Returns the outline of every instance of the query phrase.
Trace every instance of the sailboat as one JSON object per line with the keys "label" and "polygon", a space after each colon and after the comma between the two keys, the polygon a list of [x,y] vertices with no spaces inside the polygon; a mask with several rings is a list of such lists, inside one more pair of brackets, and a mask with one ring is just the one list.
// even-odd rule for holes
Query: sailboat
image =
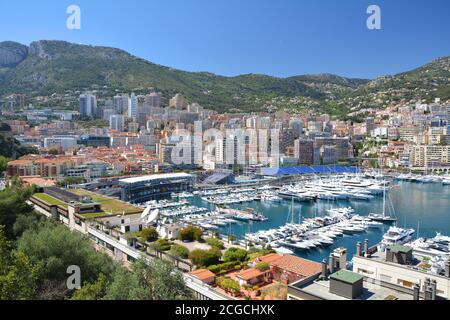
{"label": "sailboat", "polygon": [[387,215],[386,214],[386,184],[384,181],[383,196],[383,210],[382,214],[378,214],[374,213],[369,214],[368,216],[371,220],[381,222],[388,223],[397,221],[397,218],[393,216]]}

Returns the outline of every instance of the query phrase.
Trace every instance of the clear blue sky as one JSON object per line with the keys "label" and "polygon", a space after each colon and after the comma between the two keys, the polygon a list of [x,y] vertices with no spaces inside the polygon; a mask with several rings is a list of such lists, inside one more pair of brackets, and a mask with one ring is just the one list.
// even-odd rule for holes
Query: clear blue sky
{"label": "clear blue sky", "polygon": [[[47,0],[31,1],[17,0],[11,1],[1,0],[0,5],[0,41],[12,40],[27,44],[35,40],[48,39],[117,47],[156,63],[190,71],[207,71],[224,75],[234,75],[248,73],[260,73],[279,76],[329,72],[345,76],[371,78],[382,75],[402,72],[424,64],[439,56],[450,56],[450,0],[209,0]],[[382,31],[371,31],[366,28],[366,9],[371,4],[380,5],[382,12]],[[80,5],[82,12],[82,29],[75,31],[66,30],[66,8],[71,4]]]}

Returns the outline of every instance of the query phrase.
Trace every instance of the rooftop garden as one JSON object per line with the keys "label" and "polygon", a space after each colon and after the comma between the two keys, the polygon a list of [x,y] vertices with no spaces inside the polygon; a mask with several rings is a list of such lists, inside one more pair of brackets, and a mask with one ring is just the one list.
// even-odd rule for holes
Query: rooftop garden
{"label": "rooftop garden", "polygon": [[[101,216],[105,216],[105,212],[109,216],[110,213],[115,214],[121,214],[123,213],[128,214],[139,213],[143,211],[141,209],[130,204],[117,200],[106,197],[86,190],[80,189],[71,189],[70,192],[81,196],[87,196],[91,198],[95,202],[100,204],[102,209],[104,212]],[[86,214],[82,216],[87,216]]]}
{"label": "rooftop garden", "polygon": [[50,205],[55,205],[60,206],[66,209],[68,208],[68,204],[51,196],[47,194],[43,193],[35,193],[33,196],[38,199]]}

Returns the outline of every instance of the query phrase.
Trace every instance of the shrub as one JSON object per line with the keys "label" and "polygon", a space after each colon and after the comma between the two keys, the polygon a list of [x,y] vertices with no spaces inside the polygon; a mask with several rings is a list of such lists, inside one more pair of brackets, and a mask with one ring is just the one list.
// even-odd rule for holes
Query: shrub
{"label": "shrub", "polygon": [[216,248],[220,250],[223,250],[225,247],[222,241],[218,239],[214,238],[207,238],[206,241],[207,244],[214,248]]}
{"label": "shrub", "polygon": [[203,250],[197,249],[190,252],[189,257],[192,263],[198,267],[208,267],[210,266],[218,263],[220,259],[221,255],[220,251],[212,249],[210,250]]}
{"label": "shrub", "polygon": [[145,241],[152,242],[157,240],[159,236],[158,232],[157,232],[156,228],[152,227],[149,227],[144,229],[137,234],[137,236],[141,238]]}
{"label": "shrub", "polygon": [[263,262],[259,263],[254,267],[260,271],[265,271],[269,269],[270,269],[270,265],[266,262]]}
{"label": "shrub", "polygon": [[224,253],[223,257],[224,261],[228,262],[233,261],[238,262],[242,262],[246,261],[248,254],[249,253],[245,250],[240,248],[230,248]]}
{"label": "shrub", "polygon": [[169,240],[165,239],[160,239],[150,245],[150,249],[151,248],[158,251],[169,251],[171,248],[172,243]]}
{"label": "shrub", "polygon": [[177,244],[175,244],[171,246],[170,250],[170,254],[171,254],[177,257],[184,259],[188,258],[189,254],[189,249],[184,246]]}
{"label": "shrub", "polygon": [[240,269],[240,265],[236,266],[234,261],[231,262],[226,262],[221,264],[213,265],[209,266],[208,269],[210,271],[217,274],[218,273],[220,273],[228,271],[234,269]]}
{"label": "shrub", "polygon": [[195,241],[193,240],[199,241],[201,240],[203,233],[203,232],[200,228],[192,226],[188,226],[180,231],[179,234],[179,239],[182,241]]}
{"label": "shrub", "polygon": [[224,277],[220,277],[216,279],[216,283],[218,286],[220,288],[226,291],[227,292],[231,292],[235,294],[240,293],[240,286],[238,282],[230,278]]}

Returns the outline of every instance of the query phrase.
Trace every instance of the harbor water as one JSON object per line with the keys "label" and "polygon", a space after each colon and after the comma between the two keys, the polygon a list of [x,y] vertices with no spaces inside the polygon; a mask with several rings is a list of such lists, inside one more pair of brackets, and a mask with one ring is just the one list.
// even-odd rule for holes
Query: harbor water
{"label": "harbor water", "polygon": [[[387,214],[391,213],[393,206],[395,214],[398,219],[396,226],[414,228],[420,237],[433,237],[439,232],[446,235],[450,235],[450,186],[445,186],[439,183],[428,183],[398,182],[394,181],[388,197],[387,206]],[[355,210],[355,214],[364,215],[371,213],[381,213],[383,209],[383,197],[379,196],[372,200],[336,201],[319,200],[315,202],[303,203],[284,200],[277,202],[264,202],[256,201],[232,205],[228,207],[239,209],[252,208],[268,217],[268,221],[260,222],[240,222],[220,229],[221,234],[234,234],[241,239],[245,234],[279,227],[291,221],[298,223],[300,219],[326,215],[326,209],[341,207],[351,207]],[[328,247],[318,248],[307,251],[299,251],[294,253],[299,256],[316,261],[320,261],[329,257],[330,252],[339,247],[346,247],[348,251],[348,259],[351,259],[356,250],[357,241],[363,242],[367,238],[371,246],[380,242],[389,225],[385,224],[381,229],[368,229],[367,232],[351,235],[346,235],[336,238],[334,244]],[[213,210],[214,206],[204,201],[198,197],[190,199],[191,204]],[[292,206],[294,215],[290,215]]]}

